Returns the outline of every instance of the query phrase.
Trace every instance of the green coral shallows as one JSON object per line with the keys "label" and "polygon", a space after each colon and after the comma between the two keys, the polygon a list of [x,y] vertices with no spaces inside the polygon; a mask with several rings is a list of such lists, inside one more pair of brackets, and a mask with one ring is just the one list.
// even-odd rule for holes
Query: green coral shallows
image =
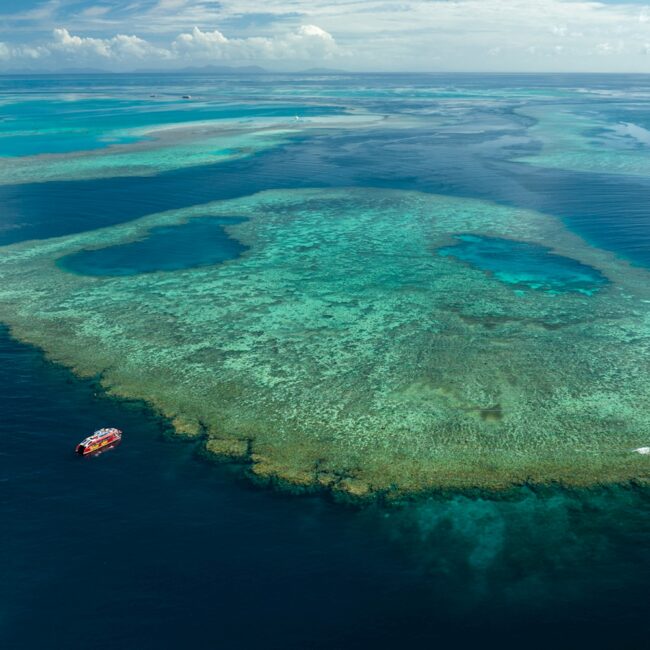
{"label": "green coral shallows", "polygon": [[[173,421],[179,433],[207,435],[206,449],[224,457],[247,459],[259,479],[307,487],[319,486],[360,498],[380,493],[396,495],[437,488],[503,488],[520,482],[583,485],[650,478],[650,458],[633,450],[650,444],[650,309],[650,274],[585,243],[552,217],[484,202],[407,192],[359,188],[277,191],[150,216],[110,228],[55,239],[21,243],[0,250],[0,318],[11,326],[14,336],[42,347],[53,360],[66,364],[82,375],[98,375],[112,394],[146,400]],[[239,258],[218,265],[118,277],[81,276],[64,270],[57,260],[82,250],[119,245],[146,237],[149,230],[204,217],[236,217],[226,231],[247,247]],[[530,290],[437,251],[456,244],[460,233],[544,245],[557,267],[559,256],[605,280],[590,293]]]}

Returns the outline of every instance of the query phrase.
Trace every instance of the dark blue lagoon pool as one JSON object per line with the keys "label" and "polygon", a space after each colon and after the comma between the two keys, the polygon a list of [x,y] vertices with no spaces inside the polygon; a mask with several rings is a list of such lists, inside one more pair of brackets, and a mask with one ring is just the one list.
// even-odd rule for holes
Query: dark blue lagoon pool
{"label": "dark blue lagoon pool", "polygon": [[[581,489],[543,488],[525,483],[500,493],[446,490],[386,505],[380,500],[359,508],[316,493],[291,494],[255,485],[245,466],[206,459],[201,440],[173,438],[170,423],[142,403],[106,397],[98,377],[81,379],[2,329],[0,336],[0,647],[10,649],[129,650],[278,648],[283,650],[429,648],[635,649],[647,647],[647,596],[650,585],[650,492],[644,480]],[[0,242],[3,246],[90,232],[153,214],[273,190],[294,190],[314,187],[392,189],[482,200],[548,214],[589,242],[646,268],[650,267],[650,172],[644,166],[649,153],[634,128],[617,129],[619,121],[647,126],[649,76],[323,75],[245,77],[126,75],[0,79],[13,122],[0,122],[5,156],[31,180],[0,184]],[[293,133],[280,143],[233,160],[143,173],[136,165],[89,180],[80,175],[90,158],[70,155],[96,146],[88,156],[108,155],[105,138],[126,138],[136,128],[227,119],[277,119],[282,128],[296,114],[311,119],[367,114],[391,117],[372,128],[320,128]],[[123,278],[247,259],[248,249],[226,232],[237,218],[201,217],[177,226],[157,226],[137,241],[79,252],[60,261],[73,274]],[[449,234],[464,233],[442,252],[532,296],[555,291],[554,304],[568,293],[591,294],[586,304],[606,296],[609,279],[598,270],[534,244],[470,233],[462,225]],[[319,267],[310,256],[320,245],[336,252],[339,214],[332,210],[328,238],[281,239],[301,272],[338,274],[344,257],[334,255]],[[75,457],[74,446],[101,426],[117,426],[125,432],[121,446],[94,458]],[[453,387],[426,385],[420,374],[437,375],[414,354],[413,403],[455,400]],[[501,422],[481,421],[479,409],[502,403],[488,394],[485,403],[459,407],[487,429],[496,447],[505,443],[495,432]],[[402,248],[380,259],[388,270],[404,257],[418,271],[432,262],[429,248],[419,257]],[[544,146],[543,137],[560,140],[579,123],[568,139],[581,147],[558,157]],[[345,320],[349,303],[332,301],[326,315],[342,331],[355,324]],[[279,323],[290,333],[305,317],[289,300]],[[623,406],[637,412],[647,404],[618,401],[605,413],[617,432]],[[384,240],[374,232],[375,239],[358,238],[356,251],[363,257],[378,253]],[[398,283],[408,309],[423,288],[410,278]],[[61,165],[58,181],[40,182],[40,165]],[[309,339],[326,342],[336,328],[310,327]],[[441,343],[434,319],[420,352]],[[560,125],[552,119],[567,103],[578,117]],[[563,337],[562,329],[532,326],[531,336]],[[15,135],[49,127],[51,140],[35,144],[33,135]],[[70,293],[52,313],[69,314],[76,306]],[[201,98],[196,107],[177,100],[185,92]],[[583,421],[592,423],[597,404],[586,404]],[[227,362],[236,366],[243,350],[232,347]],[[274,218],[301,220],[300,208]],[[276,299],[260,291],[260,311]],[[212,295],[206,295],[205,319],[210,319]],[[328,356],[325,370],[336,375],[336,364]],[[309,281],[295,294],[312,296]],[[287,379],[279,372],[267,380],[280,384]],[[9,178],[9,166],[0,169],[0,182]],[[60,153],[44,160],[26,154]],[[152,111],[149,94],[162,95]],[[613,370],[603,381],[622,381]],[[199,344],[196,359],[208,354]],[[395,333],[408,338],[409,326]]]}
{"label": "dark blue lagoon pool", "polygon": [[218,264],[230,259],[235,259],[245,251],[246,247],[237,240],[228,235],[223,226],[239,224],[243,219],[229,218],[205,218],[193,219],[183,224],[155,227],[143,238],[133,242],[99,249],[87,250],[62,258],[59,263],[62,268],[79,274],[99,276],[120,276],[159,271],[170,271]]}

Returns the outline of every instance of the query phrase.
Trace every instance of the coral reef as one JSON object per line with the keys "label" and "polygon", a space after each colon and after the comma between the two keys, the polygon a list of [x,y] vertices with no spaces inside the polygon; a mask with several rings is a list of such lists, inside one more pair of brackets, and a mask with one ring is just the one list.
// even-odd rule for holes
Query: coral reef
{"label": "coral reef", "polygon": [[[180,433],[206,435],[207,450],[229,458],[248,459],[258,479],[305,488],[319,486],[360,500],[378,494],[397,495],[435,488],[501,488],[520,483],[591,484],[650,479],[649,457],[633,452],[650,442],[649,326],[650,274],[587,244],[550,216],[484,202],[409,192],[356,188],[276,191],[159,214],[101,230],[4,247],[0,259],[0,319],[9,324],[15,337],[42,347],[50,357],[84,375],[98,375],[109,393],[146,400],[176,424]],[[80,251],[120,245],[145,238],[150,231],[205,217],[221,217],[229,235],[248,247],[241,256],[218,265],[118,277],[86,276],[65,271],[57,261]],[[456,245],[460,234],[542,245],[548,259],[569,258],[572,268],[597,279],[597,291],[526,291],[438,250]]]}
{"label": "coral reef", "polygon": [[119,176],[148,176],[171,170],[225,162],[253,156],[257,153],[286,144],[293,137],[330,129],[348,129],[370,128],[380,123],[382,118],[377,115],[322,116],[297,123],[266,118],[250,120],[218,120],[169,125],[158,125],[149,129],[131,129],[116,133],[126,142],[94,150],[7,157],[0,156],[0,186],[26,183],[103,178]]}

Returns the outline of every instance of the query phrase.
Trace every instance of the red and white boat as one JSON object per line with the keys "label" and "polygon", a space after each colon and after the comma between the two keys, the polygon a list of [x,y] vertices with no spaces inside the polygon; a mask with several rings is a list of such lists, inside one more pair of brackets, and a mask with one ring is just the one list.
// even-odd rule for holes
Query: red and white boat
{"label": "red and white boat", "polygon": [[120,442],[122,437],[122,431],[116,428],[103,428],[96,431],[78,444],[75,450],[77,454],[84,456],[101,450]]}

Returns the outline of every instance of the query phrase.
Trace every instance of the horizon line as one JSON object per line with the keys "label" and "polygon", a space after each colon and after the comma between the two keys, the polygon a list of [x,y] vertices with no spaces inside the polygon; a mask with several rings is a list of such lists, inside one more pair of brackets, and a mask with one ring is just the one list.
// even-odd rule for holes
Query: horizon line
{"label": "horizon line", "polygon": [[[499,75],[507,76],[526,75],[621,75],[650,76],[650,71],[645,72],[635,71],[586,71],[568,70],[564,71],[550,70],[510,71],[497,70],[491,71],[466,70],[460,71],[440,70],[420,71],[406,70],[398,71],[380,70],[354,71],[319,68],[296,70],[275,70],[265,69],[255,65],[245,66],[224,66],[221,71],[216,64],[212,70],[208,65],[204,71],[199,67],[190,66],[184,69],[147,69],[122,71],[102,70],[83,70],[72,69],[57,71],[47,70],[43,71],[31,70],[0,71],[0,77],[11,76],[59,76],[63,75],[78,76],[97,76],[102,75],[113,76],[117,75],[178,74],[198,75],[205,74],[215,75],[226,74],[231,76],[242,75],[248,76],[265,75],[288,75],[315,74],[336,76],[341,75],[368,75],[372,74],[391,75]],[[259,70],[246,69],[259,67]]]}

